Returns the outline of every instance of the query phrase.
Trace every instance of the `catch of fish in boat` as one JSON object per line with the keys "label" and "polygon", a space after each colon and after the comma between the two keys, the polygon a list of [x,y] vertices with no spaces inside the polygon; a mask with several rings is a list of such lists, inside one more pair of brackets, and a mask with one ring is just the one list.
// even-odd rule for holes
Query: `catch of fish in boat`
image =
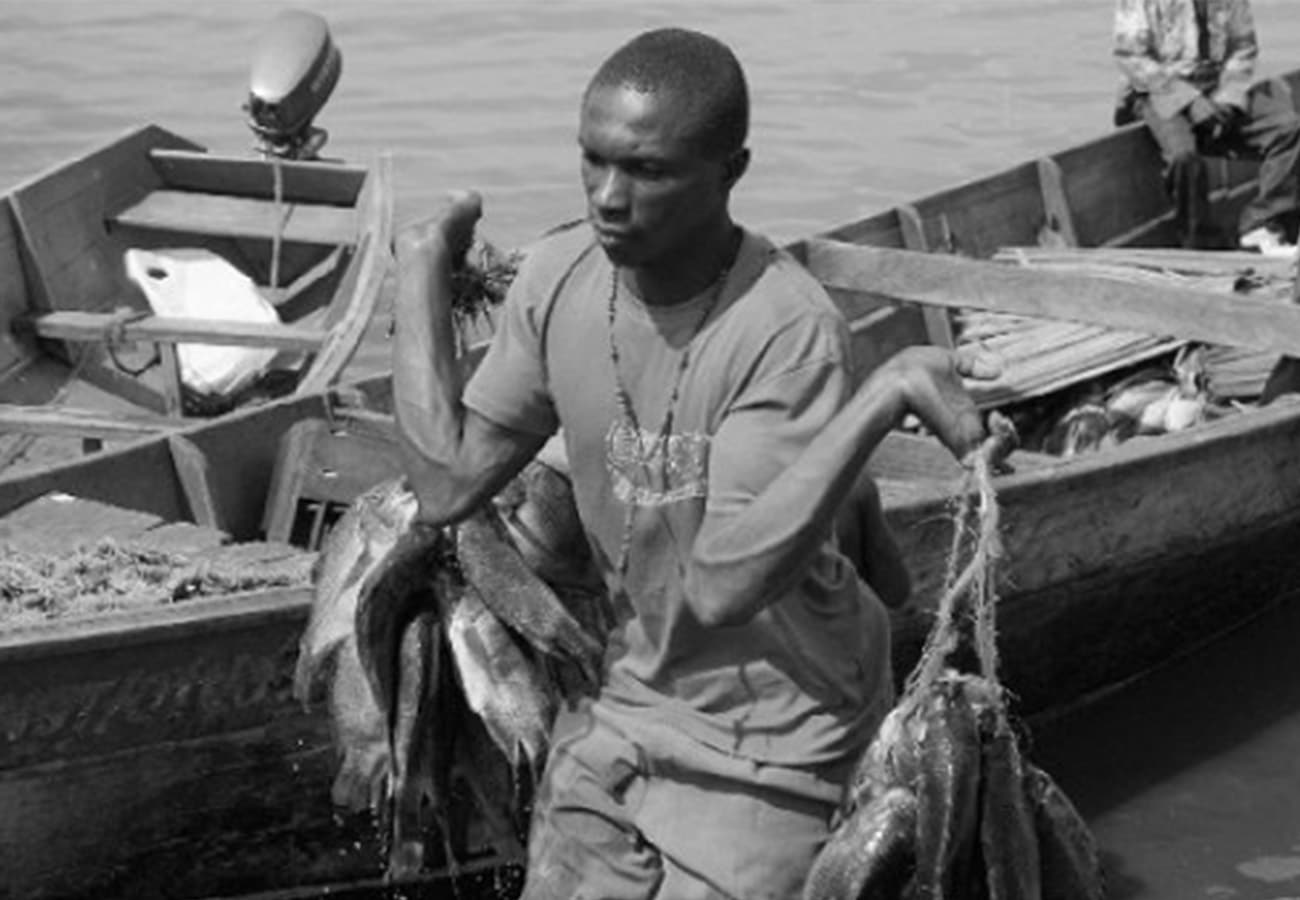
{"label": "catch of fish in boat", "polygon": [[861,898],[924,898],[1013,900],[1099,900],[1104,892],[1095,842],[1078,812],[1051,777],[1023,757],[1007,697],[996,676],[994,564],[1001,551],[997,538],[997,509],[989,475],[998,439],[994,437],[976,459],[972,477],[980,495],[976,511],[966,491],[955,525],[954,561],[961,546],[973,541],[969,563],[959,571],[954,565],[925,649],[896,707],[888,714],[851,775],[829,839],[812,866],[803,891],[803,900],[857,900]]}
{"label": "catch of fish in boat", "polygon": [[1044,450],[1066,457],[1115,445],[1136,436],[1151,436],[1182,431],[1224,412],[1209,390],[1204,360],[1205,346],[1188,344],[1180,348],[1168,367],[1146,367],[1113,383],[1090,388],[1082,399],[1062,416],[1044,442]]}

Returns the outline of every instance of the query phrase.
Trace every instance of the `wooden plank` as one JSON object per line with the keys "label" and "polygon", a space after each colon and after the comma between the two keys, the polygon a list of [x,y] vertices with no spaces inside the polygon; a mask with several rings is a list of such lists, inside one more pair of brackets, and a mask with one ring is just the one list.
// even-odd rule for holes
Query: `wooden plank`
{"label": "wooden plank", "polygon": [[[321,346],[328,334],[320,329],[284,324],[251,323],[238,321],[145,315],[141,318],[131,320],[121,327],[121,339],[127,341],[191,343],[264,347],[298,351],[311,351]],[[39,337],[81,341],[101,341],[122,320],[113,314],[76,311],[71,310],[43,314],[28,321]]]}
{"label": "wooden plank", "polygon": [[[271,161],[254,157],[231,157],[206,153],[159,148],[150,152],[149,156],[165,185],[171,189],[267,199],[274,197],[274,165]],[[367,175],[366,169],[337,163],[282,160],[278,162],[281,171],[283,200],[295,203],[302,202],[351,207],[355,205]]]}
{"label": "wooden plank", "polygon": [[96,409],[74,408],[63,406],[0,404],[0,434],[4,432],[51,436],[76,436],[105,439],[127,439],[154,435],[175,427],[180,423],[144,414],[111,413]]}
{"label": "wooden plank", "polygon": [[1090,323],[1130,331],[1300,355],[1300,307],[1253,300],[1234,295],[1151,284],[961,258],[815,240],[808,245],[808,268],[821,282],[840,289],[864,291],[904,301],[956,308],[992,309],[1027,316]]}
{"label": "wooden plank", "polygon": [[1085,247],[1110,243],[1177,244],[1177,235],[1172,220],[1172,206],[1162,180],[1159,153],[1144,126],[1139,124],[1120,129],[1093,140],[1053,155],[1052,159],[1062,173],[1062,185],[1072,211],[1077,242]]}
{"label": "wooden plank", "polygon": [[[925,232],[923,220],[914,206],[903,204],[897,207],[901,234],[905,248],[920,252],[929,252],[931,248]],[[947,310],[926,305],[922,310],[929,342],[939,346],[953,347],[955,343],[950,315]]]}
{"label": "wooden plank", "polygon": [[1044,229],[1055,236],[1066,246],[1076,246],[1078,242],[1073,213],[1065,190],[1062,172],[1059,165],[1048,156],[1037,160],[1038,173],[1045,214]]}
{"label": "wooden plank", "polygon": [[367,187],[363,229],[365,233],[348,270],[336,290],[335,299],[326,316],[327,339],[302,378],[296,393],[321,391],[335,382],[355,354],[374,313],[383,282],[391,267],[390,245],[392,237],[394,209],[394,189],[390,156],[383,156],[375,167],[373,176]]}
{"label": "wooden plank", "polygon": [[181,435],[168,435],[168,444],[177,476],[187,500],[192,520],[197,524],[206,527],[226,531],[227,526],[217,498],[213,490],[209,462],[205,454],[190,440]]}
{"label": "wooden plank", "polygon": [[280,222],[280,239],[286,243],[343,244],[357,240],[357,216],[354,209],[287,202],[278,206],[274,201],[185,191],[155,190],[113,218],[116,223],[133,227],[195,234],[274,239]]}
{"label": "wooden plank", "polygon": [[12,332],[11,323],[30,311],[30,299],[26,279],[26,269],[19,235],[8,198],[0,196],[0,378],[27,363],[34,356],[34,349]]}
{"label": "wooden plank", "polygon": [[164,399],[164,408],[167,415],[174,418],[181,418],[183,409],[183,382],[181,374],[177,346],[173,343],[159,343],[158,348],[162,378],[162,395]]}
{"label": "wooden plank", "polygon": [[29,284],[34,292],[33,309],[97,309],[131,289],[122,261],[123,247],[115,236],[105,232],[104,221],[113,212],[134,203],[161,183],[147,157],[148,150],[162,146],[199,149],[196,145],[162,129],[150,126],[132,131],[107,146],[44,173],[11,192],[11,204],[33,267]]}
{"label": "wooden plank", "polygon": [[1044,216],[1037,169],[1033,163],[1026,163],[915,201],[914,205],[923,221],[943,223],[942,234],[931,235],[932,248],[970,257],[986,258],[1003,245],[1035,243]]}
{"label": "wooden plank", "polygon": [[300,501],[343,504],[351,503],[358,495],[384,480],[399,476],[403,470],[398,446],[390,439],[386,424],[332,423],[322,419],[299,421],[287,431],[281,443],[268,492],[263,526],[269,541],[289,541]]}

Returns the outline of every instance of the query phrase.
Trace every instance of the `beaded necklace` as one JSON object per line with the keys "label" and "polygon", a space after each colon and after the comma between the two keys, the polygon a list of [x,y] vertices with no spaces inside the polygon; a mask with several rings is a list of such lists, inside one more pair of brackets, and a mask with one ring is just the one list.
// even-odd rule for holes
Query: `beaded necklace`
{"label": "beaded necklace", "polygon": [[[690,350],[695,339],[701,332],[722,294],[731,266],[724,265],[709,289],[711,293],[692,332],[683,347],[662,423],[649,448],[644,443],[645,433],[642,429],[620,371],[620,356],[615,335],[616,313],[620,271],[617,266],[613,267],[608,302],[608,329],[610,357],[614,374],[616,400],[625,426],[635,438],[638,460],[649,478],[651,455],[657,449],[662,459],[667,460],[669,438],[682,383],[690,361]],[[620,586],[624,586],[629,565],[634,519],[638,506],[634,497],[628,499],[627,509],[616,567]]]}

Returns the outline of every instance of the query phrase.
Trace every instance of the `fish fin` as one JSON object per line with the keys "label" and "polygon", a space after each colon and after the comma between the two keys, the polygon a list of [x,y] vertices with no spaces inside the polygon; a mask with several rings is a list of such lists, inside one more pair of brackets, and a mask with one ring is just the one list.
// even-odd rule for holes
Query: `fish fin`
{"label": "fish fin", "polygon": [[391,773],[386,752],[369,752],[350,749],[345,751],[331,788],[331,800],[337,806],[356,812],[368,810],[380,811],[387,793]]}

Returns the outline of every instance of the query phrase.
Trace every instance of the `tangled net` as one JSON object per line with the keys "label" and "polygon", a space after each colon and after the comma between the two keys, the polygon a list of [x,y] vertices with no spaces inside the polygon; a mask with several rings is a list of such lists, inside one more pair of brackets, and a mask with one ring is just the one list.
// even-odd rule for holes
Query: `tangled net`
{"label": "tangled net", "polygon": [[308,583],[309,568],[250,568],[246,561],[198,559],[156,548],[123,544],[107,537],[94,544],[81,546],[69,552],[45,554],[4,547],[0,553],[0,628],[132,608],[166,605],[196,597],[222,595],[249,590]]}

